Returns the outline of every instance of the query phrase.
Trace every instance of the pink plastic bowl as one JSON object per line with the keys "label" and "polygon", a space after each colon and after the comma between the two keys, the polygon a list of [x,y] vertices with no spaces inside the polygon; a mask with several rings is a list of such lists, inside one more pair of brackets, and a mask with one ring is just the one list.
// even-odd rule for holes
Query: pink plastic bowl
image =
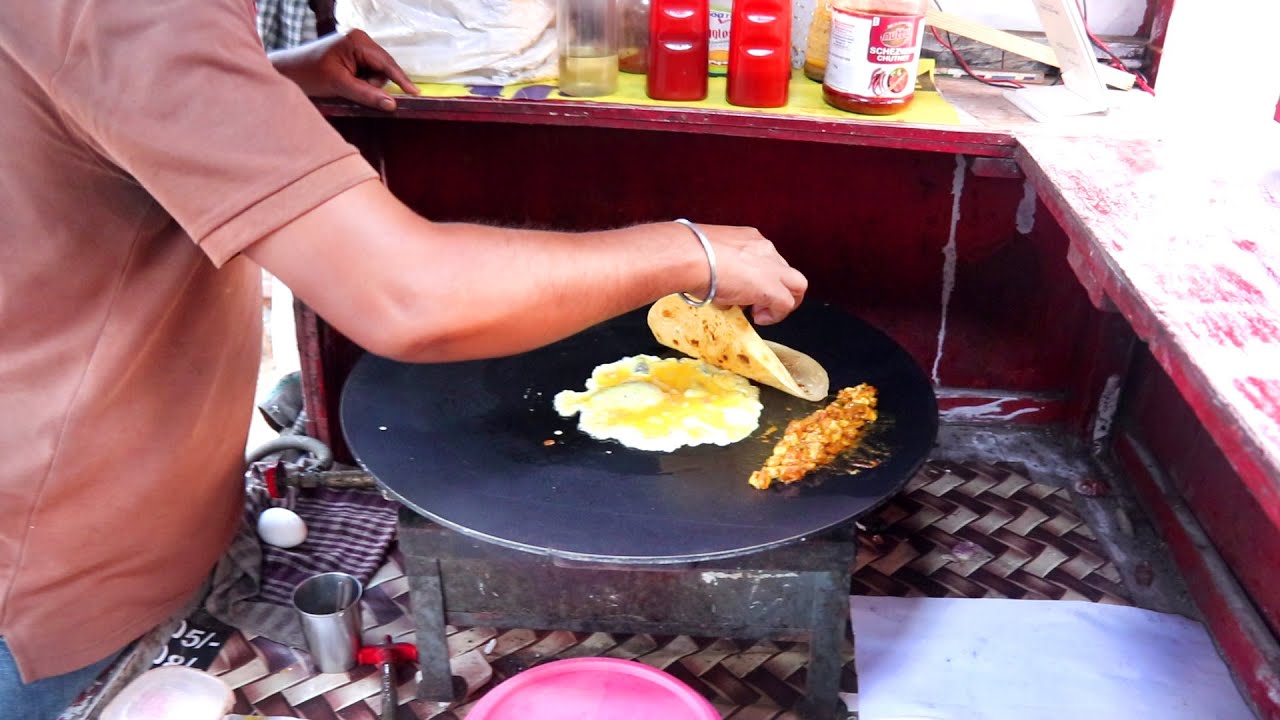
{"label": "pink plastic bowl", "polygon": [[655,720],[719,720],[720,715],[706,699],[671,675],[639,662],[605,658],[578,658],[555,661],[529,669],[500,684],[485,695],[468,714],[468,720]]}

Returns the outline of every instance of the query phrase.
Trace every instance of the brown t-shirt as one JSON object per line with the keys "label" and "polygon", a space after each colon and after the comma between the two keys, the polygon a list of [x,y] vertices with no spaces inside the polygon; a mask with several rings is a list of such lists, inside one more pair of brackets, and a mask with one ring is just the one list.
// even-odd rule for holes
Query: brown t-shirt
{"label": "brown t-shirt", "polygon": [[7,3],[0,17],[0,407],[0,632],[28,681],[72,670],[109,655],[171,614],[198,588],[236,527],[241,505],[241,467],[260,351],[260,270],[239,251],[315,206],[376,174],[326,123],[297,87],[274,71],[256,37],[252,0],[192,0],[157,4],[132,0],[47,0]]}

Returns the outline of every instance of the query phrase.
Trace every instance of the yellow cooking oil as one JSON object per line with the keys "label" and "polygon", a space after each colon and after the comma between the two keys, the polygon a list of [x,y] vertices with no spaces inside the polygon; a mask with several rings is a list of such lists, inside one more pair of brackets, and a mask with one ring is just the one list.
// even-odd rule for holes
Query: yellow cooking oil
{"label": "yellow cooking oil", "polygon": [[562,94],[585,97],[607,95],[616,92],[618,79],[618,54],[590,56],[561,55],[559,59],[559,89]]}

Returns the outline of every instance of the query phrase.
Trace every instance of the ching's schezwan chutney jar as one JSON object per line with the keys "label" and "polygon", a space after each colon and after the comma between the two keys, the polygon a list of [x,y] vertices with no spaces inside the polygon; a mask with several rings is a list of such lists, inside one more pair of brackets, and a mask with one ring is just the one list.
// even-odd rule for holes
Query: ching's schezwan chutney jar
{"label": "ching's schezwan chutney jar", "polygon": [[833,0],[827,67],[824,75],[823,94],[827,103],[840,109],[861,114],[883,115],[904,111],[913,100],[928,0]]}

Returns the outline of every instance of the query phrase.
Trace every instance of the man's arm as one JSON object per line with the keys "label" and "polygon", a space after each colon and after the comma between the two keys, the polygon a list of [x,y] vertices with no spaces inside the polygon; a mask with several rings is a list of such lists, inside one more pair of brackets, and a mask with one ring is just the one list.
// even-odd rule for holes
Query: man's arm
{"label": "man's arm", "polygon": [[[503,229],[479,225],[433,223],[412,212],[376,181],[367,181],[345,191],[247,248],[244,253],[285,282],[295,294],[338,330],[369,351],[406,362],[439,362],[514,354],[546,344],[675,292],[706,293],[709,279],[707,256],[689,229],[672,222],[582,234]],[[752,306],[755,320],[761,324],[779,321],[801,301],[808,283],[776,253],[771,243],[752,228],[702,226],[715,248],[719,278],[717,304]]]}

